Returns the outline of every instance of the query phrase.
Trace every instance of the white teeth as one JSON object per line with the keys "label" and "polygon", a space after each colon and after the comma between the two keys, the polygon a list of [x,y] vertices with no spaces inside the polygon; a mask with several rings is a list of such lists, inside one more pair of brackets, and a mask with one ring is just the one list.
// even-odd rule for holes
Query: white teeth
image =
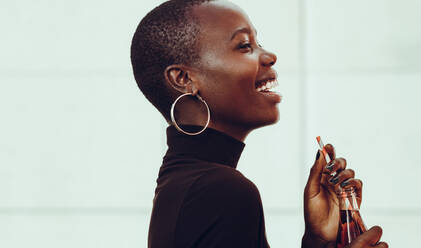
{"label": "white teeth", "polygon": [[278,86],[278,82],[275,80],[272,81],[268,81],[258,88],[255,90],[259,92],[262,91],[271,89],[277,86]]}

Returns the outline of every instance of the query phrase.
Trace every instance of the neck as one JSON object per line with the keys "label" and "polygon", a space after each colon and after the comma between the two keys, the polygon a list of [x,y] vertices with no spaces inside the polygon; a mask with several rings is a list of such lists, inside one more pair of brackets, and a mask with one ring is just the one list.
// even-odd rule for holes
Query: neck
{"label": "neck", "polygon": [[244,142],[249,133],[253,130],[251,129],[246,127],[234,126],[236,125],[223,124],[215,123],[211,121],[209,124],[209,127],[224,133],[240,141]]}
{"label": "neck", "polygon": [[[183,133],[176,129],[174,125],[170,125],[167,129],[167,141],[168,149],[164,159],[169,160],[172,158],[180,159],[189,157],[222,164],[227,165],[235,169],[245,145],[244,143],[227,134],[209,127],[202,133],[198,135],[190,136]],[[203,127],[195,125],[182,125],[181,128],[190,132],[194,132],[199,130]]]}
{"label": "neck", "polygon": [[[208,128],[211,128],[226,134],[244,143],[245,140],[248,135],[252,130],[251,128],[246,128],[232,125],[228,125],[224,124],[225,125],[218,124],[214,122],[211,120],[209,123]],[[179,126],[186,125],[191,125],[204,126],[204,123],[200,123],[192,121],[193,122],[187,122],[177,123]],[[171,120],[167,123],[172,126],[172,124]]]}
{"label": "neck", "polygon": [[[209,127],[224,133],[240,141],[244,142],[244,141],[248,135],[254,128],[250,126],[238,125],[224,121],[222,121],[218,118],[214,116],[210,121],[208,127]],[[194,106],[186,104],[183,108],[183,113],[179,113],[176,108],[175,113],[178,125],[193,125],[204,126],[208,115],[208,111],[204,108],[200,111]]]}

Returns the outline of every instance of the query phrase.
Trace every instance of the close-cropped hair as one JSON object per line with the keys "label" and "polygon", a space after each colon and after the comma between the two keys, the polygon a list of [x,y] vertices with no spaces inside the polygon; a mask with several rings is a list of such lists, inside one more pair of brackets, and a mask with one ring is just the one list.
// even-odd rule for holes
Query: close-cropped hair
{"label": "close-cropped hair", "polygon": [[200,25],[198,21],[191,12],[193,7],[213,0],[171,0],[161,4],[148,13],[140,22],[133,36],[131,46],[131,59],[134,76],[138,86],[147,99],[157,108],[169,123],[170,117],[170,111],[171,105],[178,93],[165,82],[164,70],[170,65],[177,64],[191,65],[197,62],[199,50],[198,43],[198,36],[200,29]]}

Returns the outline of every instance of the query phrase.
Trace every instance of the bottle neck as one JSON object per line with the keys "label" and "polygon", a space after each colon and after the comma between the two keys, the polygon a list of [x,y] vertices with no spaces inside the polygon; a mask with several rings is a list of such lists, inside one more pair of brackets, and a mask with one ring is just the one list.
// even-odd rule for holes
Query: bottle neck
{"label": "bottle neck", "polygon": [[339,206],[340,210],[354,210],[359,211],[358,202],[357,204],[356,196],[355,192],[353,188],[348,189],[342,190],[337,192],[337,197],[339,202]]}

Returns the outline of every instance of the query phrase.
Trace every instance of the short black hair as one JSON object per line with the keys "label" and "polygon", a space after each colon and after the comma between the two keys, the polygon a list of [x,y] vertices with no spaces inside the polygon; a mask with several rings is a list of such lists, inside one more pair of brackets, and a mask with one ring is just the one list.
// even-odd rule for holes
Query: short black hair
{"label": "short black hair", "polygon": [[197,62],[199,50],[198,45],[198,36],[200,29],[200,25],[198,21],[192,14],[192,7],[212,0],[170,0],[163,3],[148,13],[140,22],[134,34],[131,45],[131,59],[134,76],[139,88],[145,96],[161,113],[168,122],[170,122],[170,111],[171,105],[178,93],[165,83],[164,71],[169,65],[176,64],[190,65]]}

